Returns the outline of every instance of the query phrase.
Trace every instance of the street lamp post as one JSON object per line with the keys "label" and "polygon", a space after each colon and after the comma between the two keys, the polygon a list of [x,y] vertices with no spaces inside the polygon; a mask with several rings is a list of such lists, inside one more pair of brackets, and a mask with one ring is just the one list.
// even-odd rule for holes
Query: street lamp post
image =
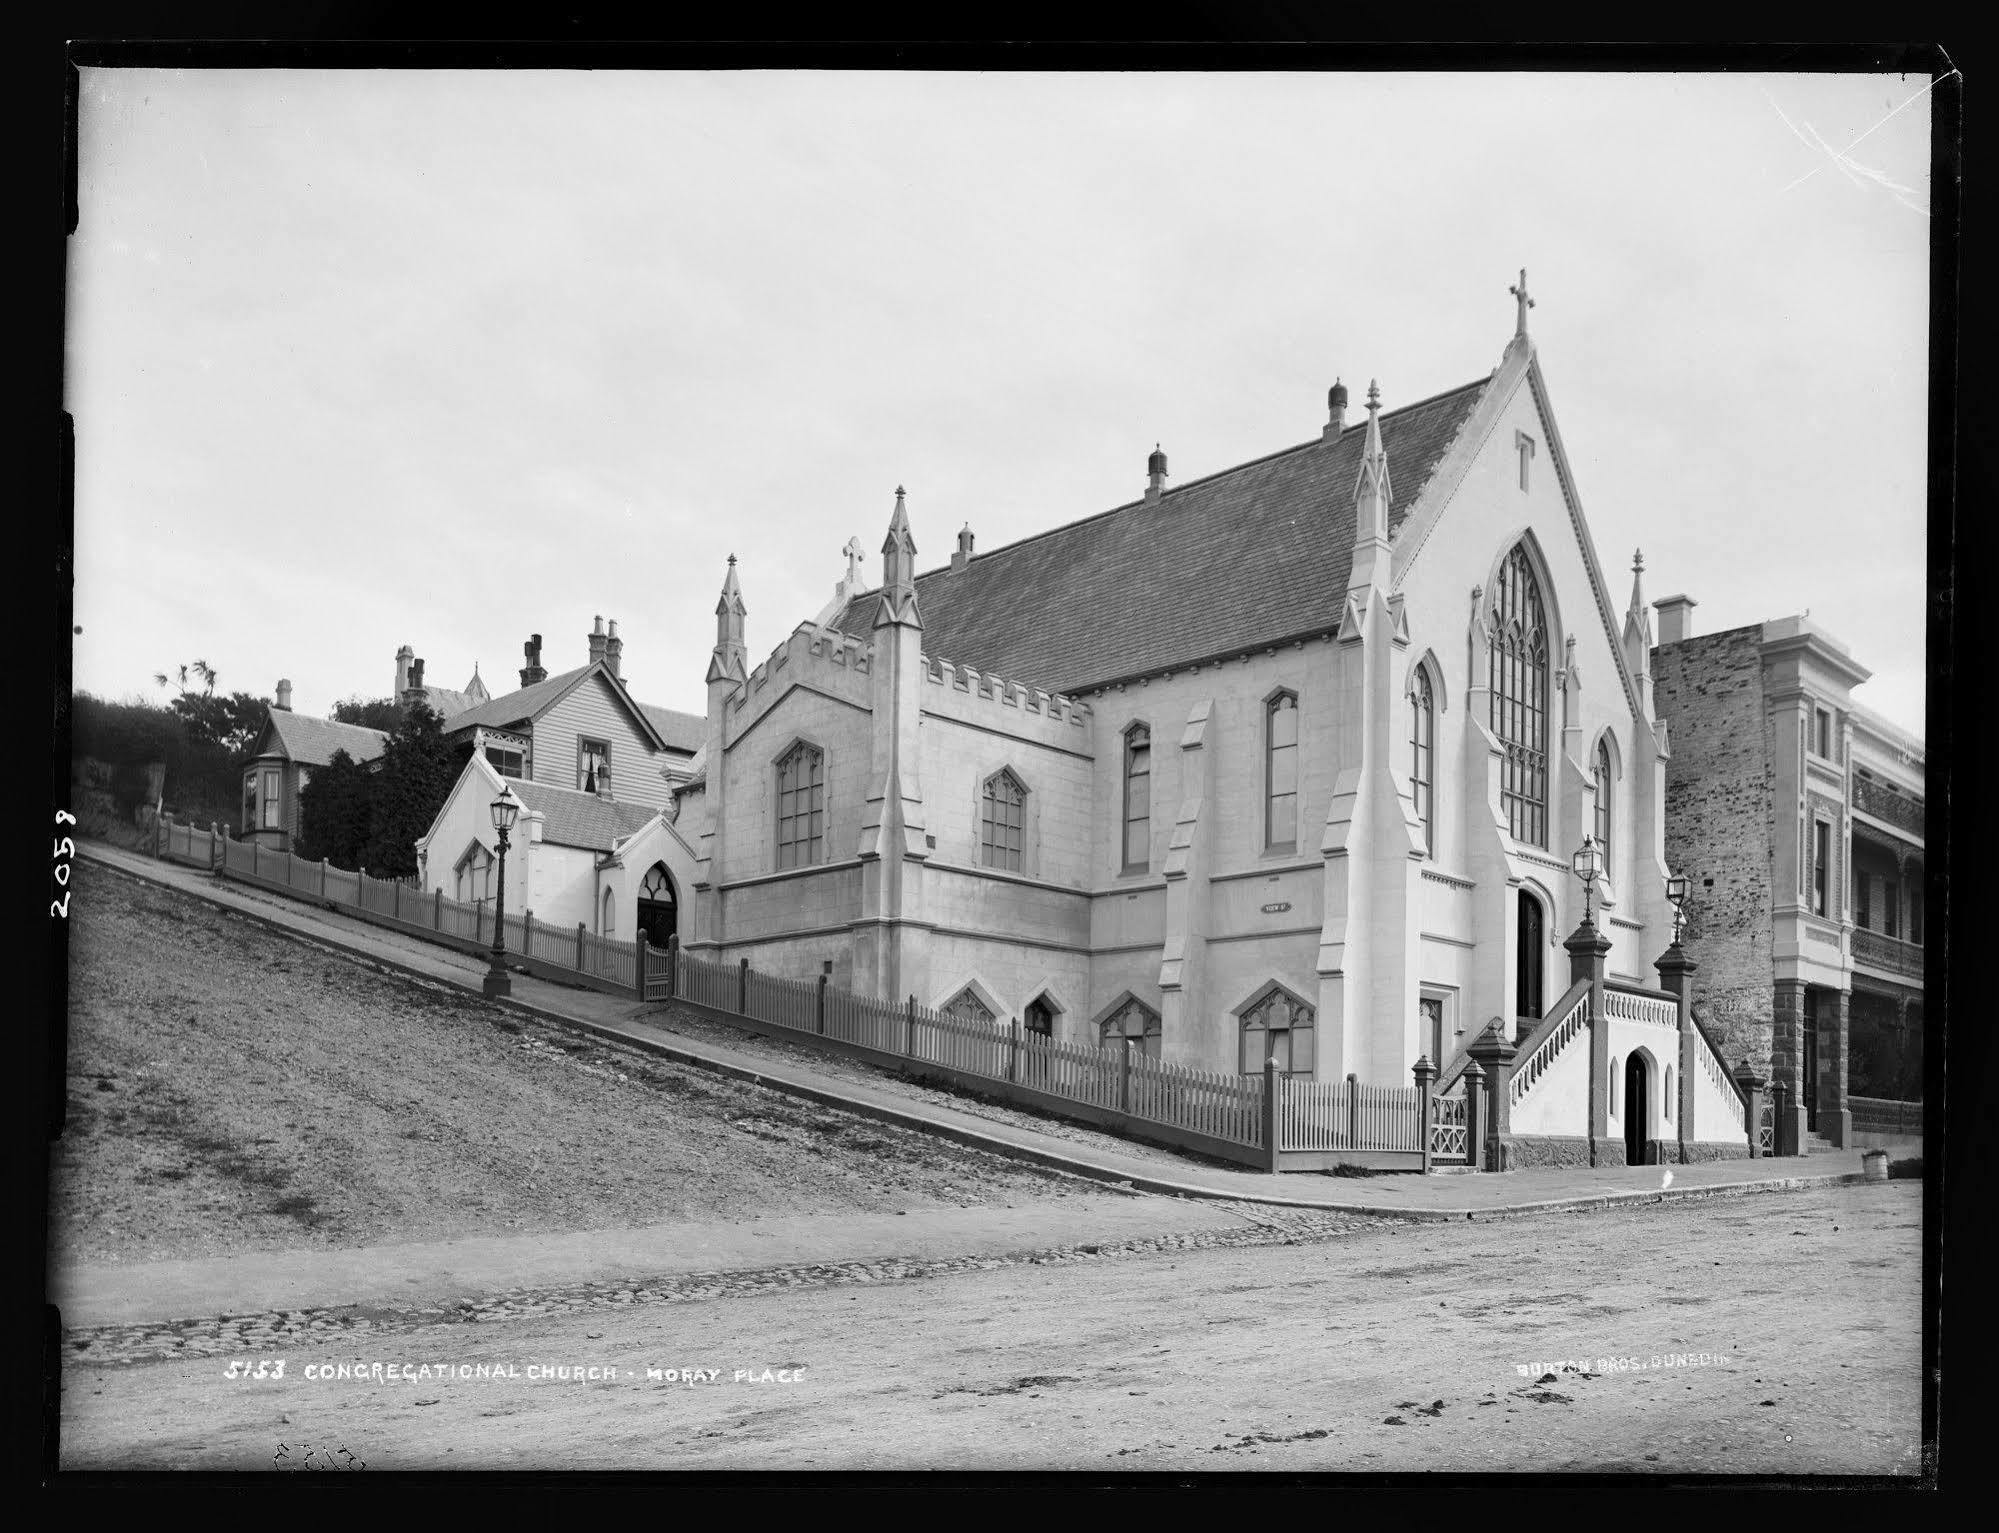
{"label": "street lamp post", "polygon": [[490,804],[491,820],[496,832],[498,848],[498,883],[495,907],[495,935],[489,955],[489,970],[484,980],[483,993],[489,999],[510,995],[510,979],[507,971],[504,942],[505,860],[510,834],[520,807],[511,797],[503,795]]}
{"label": "street lamp post", "polygon": [[1679,948],[1685,917],[1684,907],[1689,891],[1689,880],[1685,875],[1676,873],[1669,876],[1666,883],[1666,895],[1673,911],[1673,924],[1672,947]]}
{"label": "street lamp post", "polygon": [[1586,836],[1582,845],[1572,857],[1571,868],[1583,885],[1585,894],[1585,910],[1581,930],[1594,934],[1593,911],[1593,898],[1596,884],[1603,871],[1603,855],[1592,836]]}

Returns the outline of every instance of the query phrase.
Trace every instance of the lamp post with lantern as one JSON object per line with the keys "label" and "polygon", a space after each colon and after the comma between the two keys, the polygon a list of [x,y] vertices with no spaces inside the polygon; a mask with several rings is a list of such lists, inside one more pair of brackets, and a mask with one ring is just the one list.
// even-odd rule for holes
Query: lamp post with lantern
{"label": "lamp post with lantern", "polygon": [[489,955],[489,970],[484,980],[483,993],[489,999],[510,995],[510,978],[507,971],[504,940],[505,861],[511,832],[521,807],[509,796],[504,794],[490,804],[491,820],[497,835],[498,853],[498,880],[495,907],[495,935]]}

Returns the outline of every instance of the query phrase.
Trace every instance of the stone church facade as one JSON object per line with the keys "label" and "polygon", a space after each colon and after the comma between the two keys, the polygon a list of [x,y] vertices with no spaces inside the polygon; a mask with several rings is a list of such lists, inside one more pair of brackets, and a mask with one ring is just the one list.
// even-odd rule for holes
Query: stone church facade
{"label": "stone church facade", "polygon": [[687,948],[778,975],[832,977],[861,993],[1005,1020],[1073,1041],[1115,1042],[1194,1067],[1405,1084],[1419,1055],[1446,1067],[1495,1019],[1510,1041],[1569,986],[1564,939],[1583,919],[1583,892],[1569,861],[1587,835],[1608,852],[1595,899],[1610,979],[1646,986],[1672,937],[1662,833],[1667,739],[1650,694],[1651,616],[1635,580],[1620,615],[1587,527],[1527,326],[1523,274],[1516,332],[1490,376],[1395,410],[1370,397],[1354,422],[1337,383],[1318,438],[1175,488],[1157,451],[1141,499],[983,554],[967,528],[949,565],[917,574],[916,520],[898,489],[878,588],[864,590],[851,566],[831,606],[750,666],[744,590],[732,557],[719,605],[702,770],[680,793],[679,828],[698,851]]}

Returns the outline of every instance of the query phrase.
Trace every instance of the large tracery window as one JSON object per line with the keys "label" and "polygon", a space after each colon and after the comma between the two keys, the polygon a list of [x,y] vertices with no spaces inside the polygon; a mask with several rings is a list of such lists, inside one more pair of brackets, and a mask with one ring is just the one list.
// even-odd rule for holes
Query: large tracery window
{"label": "large tracery window", "polygon": [[778,766],[777,852],[779,869],[815,864],[821,860],[824,831],[823,790],[823,759],[820,751],[801,742],[783,757]]}
{"label": "large tracery window", "polygon": [[1537,847],[1547,846],[1547,668],[1548,638],[1540,588],[1523,546],[1514,547],[1499,575],[1493,615],[1495,630],[1490,653],[1491,728],[1506,750],[1502,770],[1501,797],[1513,839]]}
{"label": "large tracery window", "polygon": [[1422,825],[1425,854],[1431,856],[1435,855],[1434,818],[1434,696],[1427,668],[1419,666],[1416,672],[1411,701],[1411,784],[1415,812]]}
{"label": "large tracery window", "polygon": [[980,861],[984,865],[1017,872],[1024,871],[1024,834],[1026,789],[1010,770],[1002,769],[983,784],[980,814]]}

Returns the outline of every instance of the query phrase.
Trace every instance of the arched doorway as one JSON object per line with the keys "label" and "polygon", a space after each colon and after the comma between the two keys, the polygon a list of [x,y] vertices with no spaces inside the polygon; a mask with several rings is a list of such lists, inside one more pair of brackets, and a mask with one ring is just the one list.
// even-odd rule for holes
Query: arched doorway
{"label": "arched doorway", "polygon": [[663,863],[655,863],[645,876],[639,892],[637,922],[639,928],[647,933],[648,944],[656,948],[666,948],[677,930],[677,904],[671,878]]}
{"label": "arched doorway", "polygon": [[1539,1020],[1542,1014],[1546,933],[1542,905],[1532,894],[1522,889],[1518,895],[1518,911],[1516,953],[1516,1017],[1528,1021]]}
{"label": "arched doorway", "polygon": [[1646,1163],[1649,1111],[1648,1072],[1643,1055],[1633,1051],[1624,1065],[1623,1120],[1627,1165],[1637,1165]]}

